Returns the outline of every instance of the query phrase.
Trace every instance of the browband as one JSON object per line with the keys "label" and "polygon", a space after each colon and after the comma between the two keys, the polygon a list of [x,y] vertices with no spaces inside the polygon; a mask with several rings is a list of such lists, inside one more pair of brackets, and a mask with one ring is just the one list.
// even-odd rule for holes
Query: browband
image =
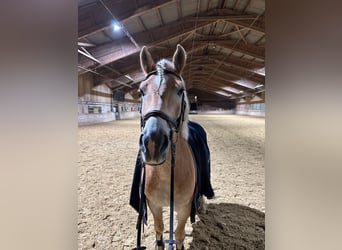
{"label": "browband", "polygon": [[[178,78],[181,81],[183,81],[183,78],[177,73],[173,71],[165,69],[162,69],[164,73],[169,74],[171,74]],[[159,70],[156,70],[149,72],[146,76],[144,80],[147,80],[150,76],[154,75],[158,75],[159,74]]]}

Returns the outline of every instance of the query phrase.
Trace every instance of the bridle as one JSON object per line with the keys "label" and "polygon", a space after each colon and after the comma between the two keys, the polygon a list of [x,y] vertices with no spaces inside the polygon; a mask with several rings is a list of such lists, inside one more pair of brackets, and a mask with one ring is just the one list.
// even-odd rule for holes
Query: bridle
{"label": "bridle", "polygon": [[[165,243],[169,244],[168,249],[172,250],[174,244],[178,244],[177,240],[173,239],[174,203],[174,173],[176,154],[176,144],[173,140],[173,132],[178,133],[181,126],[184,120],[184,116],[186,107],[185,95],[183,91],[182,95],[181,110],[179,115],[176,121],[164,112],[159,110],[154,110],[150,111],[144,115],[141,114],[141,110],[140,109],[141,128],[141,132],[144,128],[147,120],[152,117],[158,117],[166,121],[170,128],[170,133],[169,137],[171,144],[171,156],[170,191],[170,215],[169,236],[169,240],[157,240],[155,245],[160,246]],[[146,200],[144,192],[145,178],[145,165],[143,162],[142,167],[142,176],[139,189],[140,197],[139,214],[137,224],[137,247],[132,250],[142,250],[147,248],[141,246],[141,229],[142,221],[146,215],[146,211],[144,211],[145,204],[143,204]],[[146,76],[145,80],[154,75],[160,75],[169,74],[173,75],[183,82],[184,82],[183,78],[177,73],[173,71],[168,70],[164,68],[157,68],[159,69],[151,72]],[[159,85],[160,86],[163,77],[162,76]]]}
{"label": "bridle", "polygon": [[[141,131],[144,128],[147,120],[152,117],[158,117],[166,121],[171,129],[173,131],[177,133],[178,133],[181,126],[184,120],[184,116],[186,105],[185,96],[183,91],[182,96],[181,109],[179,117],[175,120],[169,116],[169,115],[162,111],[158,110],[154,110],[150,111],[144,115],[142,115],[140,110],[141,126]],[[166,74],[170,74],[173,75],[183,82],[184,81],[182,77],[177,73],[173,71],[165,69],[162,69],[163,73],[162,75]],[[150,76],[155,75],[159,75],[160,73],[160,69],[158,70],[152,71],[146,76],[145,80],[149,78]],[[161,80],[162,82],[162,78],[161,76]],[[161,82],[159,85],[160,86]]]}

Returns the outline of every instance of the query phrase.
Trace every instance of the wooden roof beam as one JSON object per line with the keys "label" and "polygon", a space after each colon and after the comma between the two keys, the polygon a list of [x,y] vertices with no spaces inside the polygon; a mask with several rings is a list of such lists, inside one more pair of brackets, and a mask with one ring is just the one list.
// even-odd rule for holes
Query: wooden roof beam
{"label": "wooden roof beam", "polygon": [[216,44],[218,46],[232,50],[238,52],[257,58],[263,60],[265,60],[265,51],[264,47],[254,45],[250,44],[242,44],[240,43],[236,44],[237,40],[226,40],[219,39],[215,40],[210,40],[209,42],[204,40],[195,40],[195,42],[199,44],[212,45]]}
{"label": "wooden roof beam", "polygon": [[[125,75],[130,74],[128,75],[134,74],[137,72],[141,72],[140,64],[137,55],[130,55],[128,61],[128,58],[125,58],[124,63],[122,61],[116,62],[115,62],[109,66],[112,68],[120,68],[121,75],[115,74],[114,74],[108,71],[106,66],[97,69],[97,71],[101,72],[103,74],[108,74],[110,77],[115,78],[119,78],[124,76]],[[203,48],[203,46],[201,46],[195,45],[193,48],[191,42],[190,42],[183,44],[183,46],[187,52],[188,55],[190,55],[198,50]],[[163,54],[166,56],[163,58],[167,58],[171,59],[173,55],[174,51],[174,49],[170,50],[165,50],[168,52]],[[152,55],[155,61],[159,59],[154,56],[155,53],[152,53]],[[188,60],[190,57],[188,56]]]}
{"label": "wooden roof beam", "polygon": [[209,83],[205,83],[207,78],[210,76],[208,75],[196,75],[192,78],[191,82],[196,81],[202,81],[200,82],[204,85],[208,85],[211,81],[211,83],[215,83],[221,87],[232,87],[239,90],[244,91],[252,89],[253,88],[250,88],[236,84],[234,81],[225,77],[219,76],[221,75],[216,75],[210,78]]}
{"label": "wooden roof beam", "polygon": [[[93,5],[88,7],[82,8],[79,9],[79,23],[78,38],[80,39],[95,33],[103,30],[111,26],[112,18],[108,13],[103,7],[102,5]],[[118,1],[120,2],[111,0],[106,2],[106,3],[116,17],[119,22],[124,22],[135,17],[140,16],[150,11],[163,7],[163,6],[176,1],[177,0],[158,0],[145,2],[143,5],[133,9],[129,6],[136,6],[130,4],[124,5],[126,11],[122,13],[119,13],[118,10],[122,10],[123,5],[126,2]],[[92,17],[91,13],[96,13],[96,17]]]}
{"label": "wooden roof beam", "polygon": [[[265,34],[265,31],[264,24],[255,24],[251,25],[248,21],[249,20],[253,20],[258,17],[256,16],[258,15],[248,15],[228,16],[216,16],[210,15],[212,16],[199,16],[197,20],[200,21],[207,21],[212,20],[221,21],[229,23],[243,27],[245,29],[251,30],[255,31],[259,33]],[[196,17],[192,17],[192,18],[188,20],[191,21],[196,20]]]}
{"label": "wooden roof beam", "polygon": [[215,78],[218,80],[233,83],[235,86],[238,85],[251,89],[254,89],[257,85],[264,84],[264,82],[249,78],[235,74],[219,68],[219,69],[216,70],[215,74],[212,74],[213,70],[200,71],[192,72],[191,75],[191,82],[193,77],[199,76],[203,76],[204,77],[204,81],[210,81],[210,79]]}
{"label": "wooden roof beam", "polygon": [[256,61],[251,61],[246,59],[242,59],[238,57],[232,55],[228,57],[224,55],[218,54],[211,54],[207,55],[193,55],[192,57],[192,61],[215,61],[220,62],[224,59],[225,59],[224,63],[228,63],[245,68],[247,71],[247,69],[251,69],[252,70],[261,68],[265,66],[264,63],[263,63]]}
{"label": "wooden roof beam", "polygon": [[249,72],[246,73],[245,71],[235,70],[231,67],[222,66],[218,67],[216,66],[218,65],[206,65],[200,70],[195,70],[188,67],[186,70],[192,70],[192,74],[194,74],[194,72],[198,73],[203,72],[208,73],[206,72],[211,73],[215,71],[225,76],[222,77],[230,76],[239,79],[243,79],[254,82],[256,85],[259,84],[263,84],[265,81],[265,77],[261,75],[256,75],[253,73],[248,74]]}
{"label": "wooden roof beam", "polygon": [[205,86],[198,84],[194,84],[191,89],[198,89],[202,90],[206,92],[209,92],[215,95],[227,98],[229,98],[229,96],[223,95],[216,92],[226,92],[226,94],[231,96],[233,97],[237,97],[239,96],[232,93],[229,93],[225,91],[220,88],[213,86]]}
{"label": "wooden roof beam", "polygon": [[[193,82],[193,86],[196,86],[198,82],[201,85],[216,87],[220,90],[223,90],[230,93],[230,94],[237,95],[244,93],[247,89],[240,89],[235,86],[231,85],[229,85],[222,83],[223,82],[218,80],[212,79],[210,80],[209,84],[203,84],[203,81],[200,79],[194,79]],[[237,90],[237,91],[230,90],[228,89],[229,87]],[[228,87],[227,89],[224,88]]]}
{"label": "wooden roof beam", "polygon": [[[192,64],[199,65],[205,65],[209,64],[213,66],[214,65],[218,66],[219,63],[221,63],[226,66],[231,67],[233,67],[239,70],[251,73],[254,73],[259,75],[264,76],[264,75],[260,73],[259,74],[257,70],[264,67],[265,66],[261,65],[257,66],[252,64],[253,63],[252,61],[249,65],[248,63],[242,64],[236,63],[235,59],[233,59],[230,57],[226,58],[226,60],[222,62],[222,60],[225,58],[222,56],[217,58],[219,58],[220,59],[215,59],[213,58],[206,60],[198,57],[192,61]],[[188,65],[184,66],[187,67],[188,67]]]}
{"label": "wooden roof beam", "polygon": [[[134,39],[139,44],[143,44],[150,47],[164,42],[171,39],[182,36],[187,35],[195,30],[212,24],[212,22],[193,22],[190,23],[183,20],[180,20],[161,27],[154,28],[147,31],[134,34]],[[128,38],[123,38],[115,41],[95,48],[89,49],[89,52],[96,58],[104,65],[120,59],[127,56],[134,54],[140,51],[140,49],[135,47]],[[92,61],[86,58],[82,58],[82,59],[79,63],[85,67],[89,67],[95,65]],[[155,39],[151,39],[150,34],[153,34],[154,38]]]}
{"label": "wooden roof beam", "polygon": [[251,81],[253,81],[258,84],[264,83],[265,81],[265,76],[244,70],[238,69],[230,65],[221,64],[219,68],[216,67],[218,67],[218,63],[216,66],[209,66],[209,68],[214,70],[219,69],[217,70],[224,72],[222,73],[227,73],[232,75],[241,79],[247,79]]}

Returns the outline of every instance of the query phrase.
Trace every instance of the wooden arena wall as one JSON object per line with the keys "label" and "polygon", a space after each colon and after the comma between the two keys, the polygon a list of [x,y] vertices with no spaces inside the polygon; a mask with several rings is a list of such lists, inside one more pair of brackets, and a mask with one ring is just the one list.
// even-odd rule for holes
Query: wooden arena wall
{"label": "wooden arena wall", "polygon": [[113,98],[113,92],[107,85],[103,84],[97,84],[94,80],[94,75],[90,73],[86,73],[78,76],[78,122],[80,125],[87,124],[110,121],[120,119],[126,119],[135,118],[139,116],[139,104],[130,100],[133,98],[128,94],[124,95],[123,101],[118,101]]}

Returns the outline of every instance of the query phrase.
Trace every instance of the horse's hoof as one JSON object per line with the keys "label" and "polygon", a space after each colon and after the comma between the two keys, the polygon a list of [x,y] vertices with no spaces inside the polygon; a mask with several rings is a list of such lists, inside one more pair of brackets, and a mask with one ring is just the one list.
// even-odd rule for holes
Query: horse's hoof
{"label": "horse's hoof", "polygon": [[207,210],[206,207],[202,206],[198,209],[198,213],[201,215],[203,215],[207,214]]}
{"label": "horse's hoof", "polygon": [[200,199],[200,206],[198,210],[198,213],[202,215],[208,214],[207,213],[207,205],[205,201],[205,198],[202,196]]}

